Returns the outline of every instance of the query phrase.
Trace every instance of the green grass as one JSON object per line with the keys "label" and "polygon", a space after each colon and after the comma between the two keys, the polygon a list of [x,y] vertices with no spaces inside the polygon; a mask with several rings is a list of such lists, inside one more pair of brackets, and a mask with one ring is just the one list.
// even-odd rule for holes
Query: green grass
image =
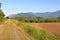
{"label": "green grass", "polygon": [[23,22],[20,22],[16,25],[21,26],[23,27],[25,32],[33,38],[30,39],[35,38],[37,40],[60,40],[60,36],[57,36],[53,34],[48,33],[45,31],[41,29],[33,28],[35,27],[30,26],[27,24]]}
{"label": "green grass", "polygon": [[1,24],[5,22],[5,19],[0,19],[0,24]]}
{"label": "green grass", "polygon": [[4,22],[3,21],[3,19],[0,19],[0,23]]}
{"label": "green grass", "polygon": [[26,25],[25,30],[31,37],[38,39],[36,40],[60,40],[60,37],[50,34],[41,29],[39,29],[29,26],[27,26]]}

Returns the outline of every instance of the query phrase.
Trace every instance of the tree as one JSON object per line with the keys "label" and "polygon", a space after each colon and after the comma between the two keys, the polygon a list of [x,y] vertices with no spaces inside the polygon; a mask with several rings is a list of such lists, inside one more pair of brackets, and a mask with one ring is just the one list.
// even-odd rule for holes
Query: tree
{"label": "tree", "polygon": [[9,19],[9,17],[6,17],[6,19]]}
{"label": "tree", "polygon": [[0,7],[1,9],[1,4],[3,3],[0,3]]}
{"label": "tree", "polygon": [[5,16],[2,10],[1,9],[1,4],[3,3],[0,3],[0,19],[1,19]]}
{"label": "tree", "polygon": [[4,14],[0,8],[0,18],[4,18],[5,15]]}

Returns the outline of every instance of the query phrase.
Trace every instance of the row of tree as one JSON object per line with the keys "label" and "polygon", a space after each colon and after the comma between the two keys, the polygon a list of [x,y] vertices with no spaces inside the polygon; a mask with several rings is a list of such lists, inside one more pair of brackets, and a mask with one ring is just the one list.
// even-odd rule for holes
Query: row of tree
{"label": "row of tree", "polygon": [[32,18],[24,17],[20,17],[22,18],[17,18],[17,20],[24,22],[36,23],[43,23],[54,22],[60,22],[60,18],[46,18],[48,19],[44,18]]}

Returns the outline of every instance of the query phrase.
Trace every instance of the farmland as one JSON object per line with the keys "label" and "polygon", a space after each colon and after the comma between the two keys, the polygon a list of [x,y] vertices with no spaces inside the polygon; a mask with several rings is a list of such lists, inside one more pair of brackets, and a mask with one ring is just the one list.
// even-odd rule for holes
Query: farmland
{"label": "farmland", "polygon": [[[21,21],[16,25],[20,26],[19,25],[23,27],[21,28],[25,29],[25,32],[29,34],[31,37],[36,38],[36,40],[60,40],[60,34],[59,29],[60,31],[60,24],[59,26],[60,23],[59,22],[57,23],[52,22],[54,23],[44,23],[46,22],[42,23],[36,23],[24,22],[22,23]],[[41,39],[41,37],[42,37],[42,38]]]}

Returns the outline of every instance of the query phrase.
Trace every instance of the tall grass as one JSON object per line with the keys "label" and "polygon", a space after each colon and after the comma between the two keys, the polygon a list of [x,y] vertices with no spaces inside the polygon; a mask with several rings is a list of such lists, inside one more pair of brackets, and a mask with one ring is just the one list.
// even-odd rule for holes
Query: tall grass
{"label": "tall grass", "polygon": [[0,19],[0,23],[4,22],[3,21],[3,19]]}
{"label": "tall grass", "polygon": [[24,23],[25,22],[21,23],[23,22],[20,22],[16,25],[21,26],[23,27],[25,32],[33,38],[35,38],[37,40],[60,40],[60,36],[57,36],[53,34],[51,34],[47,32],[42,29],[38,29],[34,27],[30,26],[29,25]]}
{"label": "tall grass", "polygon": [[29,26],[27,26],[26,25],[25,30],[31,37],[38,39],[36,40],[60,40],[60,37],[50,34],[41,29],[39,29]]}
{"label": "tall grass", "polygon": [[0,19],[0,24],[1,24],[5,22],[5,19]]}

